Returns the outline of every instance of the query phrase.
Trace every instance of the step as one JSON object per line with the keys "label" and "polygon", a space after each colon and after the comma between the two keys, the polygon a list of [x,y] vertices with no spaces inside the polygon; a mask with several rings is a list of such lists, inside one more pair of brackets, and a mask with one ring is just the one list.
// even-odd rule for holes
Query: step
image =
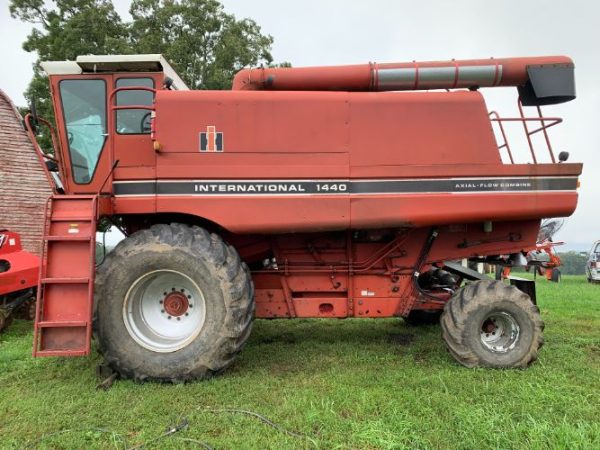
{"label": "step", "polygon": [[39,281],[43,284],[86,284],[90,281],[89,277],[81,277],[79,278],[43,278]]}
{"label": "step", "polygon": [[84,321],[42,321],[37,323],[37,328],[48,328],[69,327],[87,327],[88,323]]}
{"label": "step", "polygon": [[89,241],[91,240],[91,236],[87,235],[88,236],[63,235],[65,236],[46,236],[45,235],[44,240],[49,241]]}
{"label": "step", "polygon": [[61,216],[63,217],[58,216],[60,217],[54,217],[50,218],[51,223],[52,222],[72,222],[70,221],[77,222],[92,222],[92,219],[88,216]]}
{"label": "step", "polygon": [[38,350],[35,355],[37,357],[67,357],[82,356],[86,356],[90,353],[85,350],[70,350],[64,349],[66,350]]}
{"label": "step", "polygon": [[42,259],[44,262],[38,288],[38,308],[34,332],[34,343],[33,356],[38,357],[67,356],[84,356],[90,354],[90,339],[92,332],[92,308],[95,264],[94,260],[97,198],[93,196],[70,196],[54,195],[47,204],[46,213],[44,242]]}

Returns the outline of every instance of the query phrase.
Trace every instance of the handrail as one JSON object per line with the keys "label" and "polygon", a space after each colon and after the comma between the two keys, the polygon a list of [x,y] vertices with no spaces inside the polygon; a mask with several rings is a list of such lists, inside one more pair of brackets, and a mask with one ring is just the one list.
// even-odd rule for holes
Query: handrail
{"label": "handrail", "polygon": [[122,106],[111,106],[111,110],[113,111],[124,110],[130,110],[134,109],[141,110],[146,110],[153,111],[156,109],[152,106],[144,105],[124,105]]}
{"label": "handrail", "polygon": [[157,89],[143,86],[124,86],[122,87],[116,88],[112,90],[108,100],[112,102],[113,98],[118,92],[125,91],[136,91],[141,90],[151,92],[156,95]]}
{"label": "handrail", "polygon": [[498,122],[501,133],[505,143],[498,147],[499,149],[506,148],[508,153],[511,164],[514,164],[514,160],[512,154],[506,134],[504,129],[503,122],[499,115],[496,111],[491,111],[489,114],[490,117],[496,117],[489,120]]}
{"label": "handrail", "polygon": [[[51,175],[44,158],[51,159],[58,163],[58,159],[47,156],[43,151],[39,145],[34,131],[31,122],[33,119],[33,114],[27,113],[24,119],[24,126],[30,140],[31,141],[37,156],[41,164],[50,187],[55,195],[59,193],[59,189]],[[53,144],[54,146],[56,142],[52,128],[50,126]],[[37,119],[49,127],[50,123],[42,119]],[[55,147],[55,151],[57,151],[57,147]]]}
{"label": "handrail", "polygon": [[[537,164],[537,157],[531,137],[536,133],[543,132],[546,144],[552,163],[556,163],[556,161],[548,134],[547,129],[562,122],[562,118],[554,117],[543,117],[540,106],[536,106],[538,117],[525,117],[521,100],[519,97],[518,102],[518,106],[520,117],[504,118],[500,117],[496,111],[489,112],[490,121],[498,123],[499,127],[504,143],[498,147],[499,149],[506,148],[508,153],[511,164],[515,163],[503,124],[505,122],[521,122],[523,127],[533,161],[534,164]],[[528,122],[538,122],[542,125],[532,130],[529,129]]]}
{"label": "handrail", "polygon": [[155,95],[157,91],[157,89],[147,87],[143,86],[124,86],[112,90],[109,97],[109,101],[111,104],[111,111],[126,110],[130,110],[134,109],[139,110],[146,110],[153,111],[155,110],[154,106],[150,105],[125,105],[121,106],[113,105],[113,99],[118,92],[125,91],[139,91],[139,90],[151,92]]}

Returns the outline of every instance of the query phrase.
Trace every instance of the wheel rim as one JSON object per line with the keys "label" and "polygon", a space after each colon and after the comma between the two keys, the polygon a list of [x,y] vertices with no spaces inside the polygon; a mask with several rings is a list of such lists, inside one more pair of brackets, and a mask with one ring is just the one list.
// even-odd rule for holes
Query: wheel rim
{"label": "wheel rim", "polygon": [[496,312],[488,316],[482,323],[480,333],[481,341],[484,347],[493,352],[502,353],[506,353],[515,347],[520,335],[520,328],[517,322],[513,316],[506,312]]}
{"label": "wheel rim", "polygon": [[190,278],[182,273],[172,270],[158,270],[147,273],[136,280],[127,292],[123,307],[123,320],[130,335],[139,345],[156,352],[174,352],[187,346],[198,336],[205,322],[206,310],[206,304],[204,294],[198,285]]}

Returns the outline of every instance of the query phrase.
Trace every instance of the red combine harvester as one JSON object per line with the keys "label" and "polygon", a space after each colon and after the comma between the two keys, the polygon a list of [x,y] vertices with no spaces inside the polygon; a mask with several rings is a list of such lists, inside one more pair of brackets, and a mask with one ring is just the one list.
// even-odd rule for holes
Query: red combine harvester
{"label": "red combine harvester", "polygon": [[10,324],[15,314],[33,321],[35,313],[35,290],[38,284],[39,266],[39,257],[22,249],[19,234],[5,230],[0,230],[0,333]]}
{"label": "red combine harvester", "polygon": [[[143,380],[179,381],[209,377],[229,367],[249,336],[253,318],[291,318],[402,317],[414,323],[440,319],[449,352],[464,366],[525,367],[536,359],[543,327],[531,282],[512,280],[513,285],[491,280],[452,261],[465,258],[481,260],[514,264],[535,246],[541,218],[568,216],[575,210],[581,164],[566,163],[566,151],[556,160],[546,131],[561,120],[542,116],[540,106],[575,99],[574,66],[567,57],[520,58],[303,68],[246,69],[236,74],[231,91],[190,91],[160,55],[82,56],[75,61],[42,63],[49,77],[57,121],[56,151],[59,185],[48,202],[33,354],[37,356],[76,356],[89,354],[94,316],[99,346],[108,365],[123,376]],[[520,118],[502,118],[488,112],[479,88],[514,85],[518,89]],[[109,220],[127,236],[95,271],[95,235],[98,219]],[[532,161],[519,165],[507,140],[498,146],[491,126],[495,124],[506,139],[505,122],[520,122],[527,138]],[[548,151],[537,155],[531,136],[543,136]],[[38,118],[29,114],[25,121],[32,138]],[[525,118],[524,107],[531,106],[538,116]],[[502,163],[501,151],[512,163]]]}

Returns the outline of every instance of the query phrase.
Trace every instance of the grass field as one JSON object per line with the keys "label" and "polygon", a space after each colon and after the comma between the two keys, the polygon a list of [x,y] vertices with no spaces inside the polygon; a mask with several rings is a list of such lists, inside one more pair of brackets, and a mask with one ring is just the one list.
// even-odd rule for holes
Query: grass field
{"label": "grass field", "polygon": [[[215,449],[355,448],[360,449],[474,449],[600,449],[600,285],[589,285],[583,277],[565,277],[560,285],[538,281],[538,300],[546,325],[545,340],[539,359],[529,370],[470,370],[458,366],[446,352],[437,325],[420,328],[406,326],[402,320],[333,320],[257,321],[249,343],[232,369],[217,379],[183,385],[136,384],[118,380],[108,392],[96,390],[95,367],[99,358],[59,359],[31,359],[31,322],[16,322],[0,339],[0,448],[119,449],[147,443],[145,449],[207,448],[200,441]],[[304,435],[296,438],[249,415],[231,412],[226,409],[242,409],[259,413],[287,430]],[[187,428],[162,438],[166,429],[186,421]]]}

